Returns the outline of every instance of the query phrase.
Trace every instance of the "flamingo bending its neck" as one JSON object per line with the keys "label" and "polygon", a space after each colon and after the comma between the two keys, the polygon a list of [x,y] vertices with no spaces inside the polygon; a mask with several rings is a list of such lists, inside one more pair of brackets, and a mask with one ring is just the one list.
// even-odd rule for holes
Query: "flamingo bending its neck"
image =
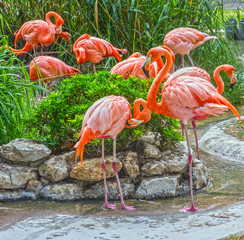
{"label": "flamingo bending its neck", "polygon": [[188,211],[196,211],[197,209],[194,205],[192,179],[192,157],[186,122],[191,121],[204,119],[210,115],[215,115],[222,114],[229,109],[242,121],[237,111],[231,103],[220,94],[216,90],[213,85],[204,79],[198,77],[184,76],[180,76],[171,80],[167,80],[163,87],[161,96],[163,96],[159,104],[156,99],[158,90],[164,78],[169,71],[173,63],[172,52],[165,46],[149,49],[147,56],[142,68],[148,71],[149,67],[149,64],[159,57],[164,55],[166,58],[166,62],[164,68],[159,73],[152,84],[148,93],[147,100],[148,107],[155,112],[172,118],[176,118],[180,119],[184,127],[188,149],[189,174],[190,180],[191,202],[191,208],[183,208]]}
{"label": "flamingo bending its neck", "polygon": [[[108,205],[107,196],[106,175],[105,171],[104,152],[104,138],[113,138],[113,167],[115,174],[120,195],[121,201],[121,208],[124,209],[132,210],[135,208],[125,205],[118,175],[116,161],[116,138],[118,134],[122,131],[124,127],[131,128],[137,127],[139,124],[144,123],[150,120],[151,116],[151,110],[147,106],[146,100],[140,99],[135,100],[134,105],[134,115],[135,119],[132,118],[130,108],[130,104],[124,97],[111,95],[103,98],[97,101],[89,108],[85,114],[83,122],[81,131],[79,134],[78,141],[75,146],[76,149],[75,160],[79,157],[82,165],[84,148],[87,143],[91,140],[95,138],[102,138],[102,167],[104,179],[105,196],[105,200],[104,207],[109,208],[116,209],[115,205],[109,204]],[[144,107],[142,112],[140,110],[141,104]]]}

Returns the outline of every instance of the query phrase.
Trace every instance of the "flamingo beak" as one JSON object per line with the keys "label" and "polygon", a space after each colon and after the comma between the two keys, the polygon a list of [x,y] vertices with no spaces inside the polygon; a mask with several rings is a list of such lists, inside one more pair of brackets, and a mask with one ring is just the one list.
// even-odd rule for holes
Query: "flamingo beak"
{"label": "flamingo beak", "polygon": [[148,56],[145,60],[142,65],[142,69],[147,78],[150,78],[149,73],[149,67],[151,64],[151,60],[152,56],[150,56],[152,55]]}
{"label": "flamingo beak", "polygon": [[62,30],[62,26],[61,25],[56,29],[60,32],[57,33],[61,34]]}
{"label": "flamingo beak", "polygon": [[137,126],[144,122],[143,120],[129,119],[131,120],[127,120],[126,123],[126,125],[130,127]]}
{"label": "flamingo beak", "polygon": [[236,75],[233,71],[231,78],[231,83],[230,88],[232,88],[235,84],[237,82]]}

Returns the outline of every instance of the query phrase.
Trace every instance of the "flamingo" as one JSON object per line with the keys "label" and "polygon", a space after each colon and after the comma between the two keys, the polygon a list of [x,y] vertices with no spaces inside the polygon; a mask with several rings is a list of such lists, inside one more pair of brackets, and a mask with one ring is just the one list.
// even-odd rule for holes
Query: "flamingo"
{"label": "flamingo", "polygon": [[[216,89],[219,94],[222,94],[224,90],[224,83],[220,75],[220,72],[223,71],[229,76],[231,80],[231,84],[230,87],[232,87],[237,81],[236,79],[235,68],[231,65],[224,64],[226,65],[221,65],[219,66],[215,69],[213,77],[217,85],[217,89]],[[170,81],[178,77],[182,76],[186,76],[199,77],[208,81],[211,82],[211,80],[210,76],[205,70],[198,67],[186,67],[178,70],[169,76],[168,80]],[[200,160],[200,156],[199,151],[197,134],[196,129],[196,124],[195,120],[192,120],[192,124],[196,141],[197,158]],[[184,126],[185,125],[181,124],[182,128],[182,135],[184,135]]]}
{"label": "flamingo", "polygon": [[190,56],[190,52],[194,49],[200,45],[204,44],[207,41],[213,39],[217,39],[217,37],[215,36],[211,36],[205,33],[201,32],[196,29],[190,28],[180,27],[182,28],[177,28],[167,33],[164,39],[164,45],[169,47],[174,53],[176,56],[176,54],[180,54],[182,59],[182,67],[184,67],[184,55],[187,55],[189,60],[192,65],[193,66],[195,65],[194,64]]}
{"label": "flamingo", "polygon": [[141,67],[146,58],[145,56],[142,56],[142,54],[138,52],[134,53],[130,56],[130,57],[123,61],[118,63],[111,69],[111,73],[113,74],[117,74],[122,75],[124,79],[128,79],[130,75],[143,79],[151,78],[151,77],[155,78],[158,73],[164,65],[164,64],[161,58],[157,58],[157,62],[155,62],[150,65],[148,77],[143,72]]}
{"label": "flamingo", "polygon": [[59,78],[60,77],[74,75],[81,72],[79,71],[81,70],[72,67],[66,64],[62,61],[59,59],[49,56],[40,56],[35,58],[31,61],[29,69],[30,79],[33,81],[41,80],[45,82],[49,85],[53,79]]}
{"label": "flamingo", "polygon": [[[62,32],[63,20],[57,13],[51,11],[46,14],[46,19],[45,17],[46,22],[42,20],[37,20],[29,21],[23,24],[20,29],[15,32],[15,47],[16,49],[16,44],[20,38],[24,39],[25,41],[30,43],[33,47],[34,55],[36,58],[35,48],[39,46],[38,45],[42,47],[51,45],[55,38],[55,32],[60,33]],[[55,25],[50,21],[51,16],[55,18]]]}
{"label": "flamingo", "polygon": [[102,39],[96,37],[92,37],[88,34],[83,34],[82,36],[77,39],[73,46],[73,50],[76,56],[77,62],[79,64],[83,64],[83,63],[88,61],[92,62],[93,66],[94,72],[96,72],[95,63],[99,63],[102,60],[107,57],[113,56],[114,57],[120,62],[122,61],[121,57],[122,55],[127,53],[127,49],[120,49],[116,48],[113,46],[108,42]]}
{"label": "flamingo", "polygon": [[[104,207],[114,209],[117,207],[112,204],[108,204],[107,197],[106,175],[105,173],[104,150],[104,138],[113,138],[113,161],[112,165],[114,170],[120,195],[121,201],[121,209],[133,210],[134,207],[125,205],[118,175],[116,161],[116,138],[118,134],[122,131],[124,127],[131,128],[137,127],[141,123],[149,121],[151,117],[151,110],[147,106],[146,100],[140,99],[135,100],[134,105],[134,115],[135,119],[132,118],[130,108],[130,104],[124,97],[111,95],[100,99],[94,103],[86,112],[84,118],[81,131],[79,134],[78,141],[75,146],[76,150],[75,157],[75,162],[79,156],[82,165],[84,148],[87,143],[91,140],[95,138],[102,138],[102,167],[104,179],[105,199]],[[140,111],[140,106],[143,105],[143,111]]]}
{"label": "flamingo", "polygon": [[[19,55],[23,55],[30,51],[34,48],[36,49],[40,47],[40,45],[34,46],[32,45],[28,42],[26,42],[24,47],[21,49],[15,49],[9,46],[10,47],[5,46],[4,48],[6,49],[10,49],[11,51],[12,52],[18,56]],[[71,43],[69,38],[71,35],[66,31],[62,31],[62,32],[58,34],[56,32],[55,37],[55,39],[56,43],[59,39],[63,39],[65,40],[69,43],[71,52],[72,52],[72,48]],[[3,47],[0,47],[0,51],[2,48]]]}
{"label": "flamingo", "polygon": [[190,180],[191,206],[190,208],[184,208],[184,210],[191,211],[195,211],[198,209],[194,205],[192,181],[192,159],[191,148],[188,135],[187,126],[187,122],[204,119],[210,115],[215,115],[222,114],[229,109],[239,118],[240,122],[242,121],[237,111],[231,103],[220,94],[218,92],[211,83],[199,77],[185,76],[180,76],[166,81],[163,87],[161,94],[162,98],[159,104],[156,99],[158,90],[164,78],[169,71],[173,63],[172,53],[168,47],[160,46],[149,50],[147,57],[142,67],[144,70],[148,71],[150,63],[161,56],[166,56],[166,62],[164,66],[154,80],[148,93],[147,100],[147,105],[153,112],[167,116],[172,118],[176,118],[180,119],[184,127],[188,149],[189,174]]}

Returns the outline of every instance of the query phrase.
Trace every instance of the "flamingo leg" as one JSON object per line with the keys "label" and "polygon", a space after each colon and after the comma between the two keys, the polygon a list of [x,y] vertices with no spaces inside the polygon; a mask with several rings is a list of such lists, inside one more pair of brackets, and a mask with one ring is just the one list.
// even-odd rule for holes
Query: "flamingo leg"
{"label": "flamingo leg", "polygon": [[36,53],[34,45],[33,48],[34,56],[36,59]]}
{"label": "flamingo leg", "polygon": [[182,68],[184,68],[184,55],[181,55],[182,63]]}
{"label": "flamingo leg", "polygon": [[91,64],[93,65],[94,74],[96,71],[95,63]]}
{"label": "flamingo leg", "polygon": [[102,138],[102,162],[101,164],[103,172],[104,182],[104,189],[105,199],[105,203],[103,205],[105,208],[116,209],[116,205],[114,204],[108,204],[107,195],[107,191],[106,176],[106,171],[105,173],[106,166],[104,160],[104,138]]}
{"label": "flamingo leg", "polygon": [[191,57],[190,54],[187,54],[189,60],[193,67],[195,67],[195,66]]}
{"label": "flamingo leg", "polygon": [[120,182],[117,169],[116,158],[116,138],[113,138],[113,161],[112,165],[115,173],[116,178],[119,191],[121,200],[121,208],[127,210],[134,210],[136,209],[132,206],[126,206],[124,202],[123,196],[120,184]]}
{"label": "flamingo leg", "polygon": [[191,201],[191,207],[189,208],[183,208],[183,210],[190,211],[195,211],[199,209],[194,206],[193,190],[192,177],[192,157],[190,144],[187,130],[187,123],[185,123],[181,122],[184,124],[186,139],[188,148],[188,156],[189,168],[190,184]]}
{"label": "flamingo leg", "polygon": [[198,143],[198,139],[196,129],[196,124],[194,120],[192,122],[192,127],[193,125],[194,132],[196,143],[197,157],[198,160],[200,160],[199,148]]}
{"label": "flamingo leg", "polygon": [[40,42],[39,44],[41,49],[40,55],[43,55],[43,46]]}

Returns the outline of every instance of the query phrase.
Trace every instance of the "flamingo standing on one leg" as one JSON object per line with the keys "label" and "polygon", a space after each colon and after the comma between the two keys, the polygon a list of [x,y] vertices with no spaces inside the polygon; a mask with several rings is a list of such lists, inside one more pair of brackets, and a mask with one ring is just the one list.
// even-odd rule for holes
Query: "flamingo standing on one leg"
{"label": "flamingo standing on one leg", "polygon": [[[35,20],[27,22],[22,25],[20,29],[15,32],[15,49],[16,47],[16,43],[18,42],[19,38],[23,38],[26,42],[29,42],[33,47],[34,55],[36,58],[35,48],[39,47],[38,46],[38,44],[41,48],[44,46],[49,46],[54,41],[55,37],[55,33],[60,33],[62,32],[63,20],[57,13],[53,12],[48,12],[45,17],[46,22],[42,20]],[[51,16],[55,18],[55,25],[50,21]]]}
{"label": "flamingo standing on one leg", "polygon": [[[74,75],[81,72],[79,71],[81,70],[72,67],[66,64],[62,61],[59,59],[53,57],[47,56],[40,56],[35,58],[31,61],[29,69],[30,79],[33,81],[41,80],[45,82],[49,85],[53,79],[66,76]],[[41,98],[41,94],[40,92],[40,96]]]}
{"label": "flamingo standing on one leg", "polygon": [[77,39],[73,46],[73,50],[76,56],[78,65],[79,64],[83,64],[85,62],[89,61],[93,63],[93,69],[95,73],[96,71],[95,64],[100,62],[102,60],[107,57],[113,56],[114,57],[120,62],[122,61],[121,57],[122,55],[127,53],[127,49],[120,49],[116,48],[113,46],[108,42],[102,39],[96,37],[92,37],[88,34],[83,34],[82,36]]}
{"label": "flamingo standing on one leg", "polygon": [[209,34],[203,33],[193,28],[189,28],[181,27],[183,28],[178,28],[171,31],[167,34],[166,35],[164,39],[164,45],[169,47],[174,53],[176,56],[176,54],[180,54],[182,59],[182,67],[184,67],[184,55],[187,55],[193,67],[195,65],[194,64],[190,56],[190,52],[200,45],[204,44],[207,41],[212,39],[216,39],[218,37],[207,35]]}
{"label": "flamingo standing on one leg", "polygon": [[164,68],[159,73],[155,79],[148,93],[147,102],[149,108],[156,113],[162,114],[172,118],[179,118],[184,126],[188,148],[189,176],[190,176],[191,208],[183,208],[188,211],[196,211],[197,209],[194,205],[192,179],[192,157],[190,144],[187,129],[187,120],[200,120],[212,115],[222,114],[229,109],[242,121],[237,111],[231,103],[220,94],[216,90],[213,85],[204,79],[198,77],[182,76],[166,81],[162,90],[162,98],[159,104],[156,99],[158,90],[163,79],[169,71],[173,63],[172,53],[168,48],[163,46],[164,47],[151,48],[147,54],[147,57],[143,65],[143,69],[148,72],[149,64],[162,55],[166,57],[166,62]]}
{"label": "flamingo standing on one leg", "polygon": [[[91,140],[95,138],[102,138],[102,165],[104,180],[105,196],[105,200],[104,207],[109,208],[116,209],[115,205],[108,204],[107,197],[106,176],[105,172],[104,151],[104,138],[113,138],[113,161],[112,165],[114,170],[118,186],[121,200],[121,205],[122,209],[132,210],[135,208],[125,205],[118,175],[116,161],[116,138],[118,134],[122,131],[124,127],[132,128],[136,127],[143,122],[149,121],[151,117],[151,110],[147,106],[146,100],[141,99],[137,99],[134,103],[134,109],[135,119],[132,119],[129,102],[123,97],[119,96],[115,96],[111,95],[103,98],[97,101],[89,108],[85,114],[82,126],[82,130],[79,134],[78,141],[75,146],[76,150],[75,159],[76,161],[79,156],[82,164],[84,148],[87,143]],[[141,104],[144,108],[142,112],[140,110],[140,106]]]}
{"label": "flamingo standing on one leg", "polygon": [[[231,65],[224,64],[226,65],[221,65],[216,68],[213,76],[215,81],[217,85],[217,89],[216,89],[219,94],[222,94],[224,91],[224,83],[220,75],[220,72],[223,71],[229,76],[231,80],[231,84],[230,87],[232,87],[237,81],[236,79],[235,68]],[[168,80],[170,81],[181,76],[186,76],[199,77],[208,81],[211,82],[211,79],[209,74],[203,69],[196,67],[186,67],[178,70],[169,76]],[[196,143],[197,155],[197,157],[200,161],[200,159],[197,134],[196,129],[196,124],[195,120],[192,120],[192,124],[194,132]],[[182,123],[182,135],[184,135],[184,126]]]}
{"label": "flamingo standing on one leg", "polygon": [[163,61],[160,57],[155,62],[150,65],[149,72],[149,76],[145,76],[143,72],[141,67],[146,58],[145,56],[141,56],[143,55],[137,51],[136,53],[134,53],[128,58],[123,61],[118,63],[111,69],[111,73],[113,74],[117,74],[122,75],[124,79],[128,79],[130,76],[134,76],[138,78],[143,79],[151,78],[151,77],[155,78],[158,73],[162,68],[164,65]]}

